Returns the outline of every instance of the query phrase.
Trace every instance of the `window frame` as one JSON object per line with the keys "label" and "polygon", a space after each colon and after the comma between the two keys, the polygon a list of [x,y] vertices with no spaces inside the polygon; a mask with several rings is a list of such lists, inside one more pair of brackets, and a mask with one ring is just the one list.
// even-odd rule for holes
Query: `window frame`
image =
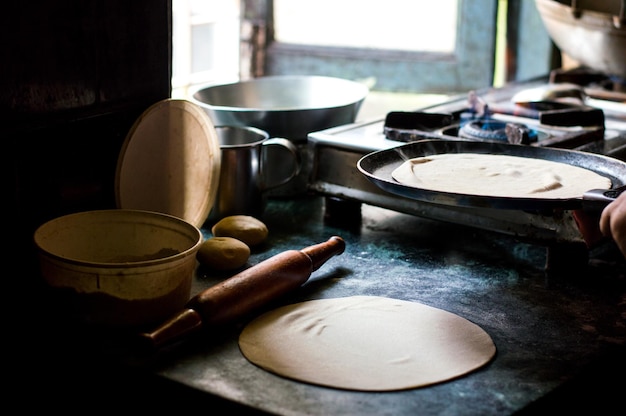
{"label": "window frame", "polygon": [[276,41],[273,37],[273,0],[267,0],[268,7],[267,22],[269,35],[266,50],[264,75],[303,74],[318,74],[358,80],[373,80],[375,89],[384,91],[399,92],[448,93],[452,91],[465,91],[493,84],[495,61],[497,10],[498,0],[476,0],[468,1],[458,0],[458,11],[460,18],[457,23],[457,34],[454,52],[447,53],[389,50],[292,44]]}

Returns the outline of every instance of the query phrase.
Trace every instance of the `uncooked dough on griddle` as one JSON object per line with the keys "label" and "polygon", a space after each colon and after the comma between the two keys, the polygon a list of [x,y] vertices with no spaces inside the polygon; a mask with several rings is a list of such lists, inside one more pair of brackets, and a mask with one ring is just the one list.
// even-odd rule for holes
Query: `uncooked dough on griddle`
{"label": "uncooked dough on griddle", "polygon": [[455,314],[419,303],[376,296],[353,296],[308,301],[281,307],[262,315],[246,325],[239,338],[240,350],[250,362],[270,372],[290,379],[333,388],[362,391],[388,391],[412,389],[443,382],[465,375],[487,364],[495,356],[496,348],[490,336],[479,326]]}
{"label": "uncooked dough on griddle", "polygon": [[420,157],[407,160],[392,172],[392,177],[400,183],[427,190],[460,194],[499,197],[560,199],[582,198],[583,194],[592,189],[610,189],[611,180],[590,170],[569,164],[539,159],[506,155],[467,153],[451,153]]}

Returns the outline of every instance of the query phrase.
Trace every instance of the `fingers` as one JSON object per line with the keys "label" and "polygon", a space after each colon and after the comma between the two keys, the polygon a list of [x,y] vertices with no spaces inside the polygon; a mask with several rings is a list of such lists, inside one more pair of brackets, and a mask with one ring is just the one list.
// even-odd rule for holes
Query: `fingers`
{"label": "fingers", "polygon": [[626,256],[626,193],[622,193],[618,198],[605,207],[600,218],[599,228],[603,235],[610,237],[614,240],[621,252]]}
{"label": "fingers", "polygon": [[612,216],[612,212],[615,207],[615,200],[613,202],[606,206],[602,212],[600,219],[599,228],[603,235],[607,236],[611,236],[610,222]]}

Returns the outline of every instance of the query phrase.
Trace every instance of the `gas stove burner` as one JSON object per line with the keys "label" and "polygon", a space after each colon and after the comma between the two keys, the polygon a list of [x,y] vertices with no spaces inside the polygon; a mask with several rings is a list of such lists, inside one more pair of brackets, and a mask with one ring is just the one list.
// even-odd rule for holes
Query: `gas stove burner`
{"label": "gas stove burner", "polygon": [[507,141],[506,130],[506,123],[495,121],[486,121],[479,120],[465,123],[459,130],[458,135],[463,138],[485,140],[494,140]]}
{"label": "gas stove burner", "polygon": [[517,123],[508,123],[495,120],[474,120],[468,122],[461,126],[458,132],[458,136],[462,138],[477,140],[502,141],[517,144],[529,144],[538,140],[539,133],[525,125]]}

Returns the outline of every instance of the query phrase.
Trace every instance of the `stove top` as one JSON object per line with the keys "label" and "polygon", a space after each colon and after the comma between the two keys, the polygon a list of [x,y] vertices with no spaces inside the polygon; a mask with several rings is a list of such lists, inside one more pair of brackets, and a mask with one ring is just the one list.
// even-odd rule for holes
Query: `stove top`
{"label": "stove top", "polygon": [[[447,206],[412,200],[389,194],[381,190],[362,175],[356,167],[358,160],[366,154],[422,139],[457,139],[461,137],[473,140],[503,140],[513,143],[569,149],[601,154],[626,161],[626,100],[600,100],[600,105],[607,107],[600,109],[585,95],[584,102],[576,102],[565,99],[537,101],[532,105],[524,101],[521,105],[513,101],[530,91],[552,85],[552,79],[546,77],[536,80],[473,92],[452,99],[444,103],[410,112],[391,112],[376,120],[341,126],[309,134],[308,141],[309,174],[308,189],[336,201],[364,203],[418,216],[492,230],[548,246],[563,245],[586,245],[572,212],[532,212]],[[477,131],[478,137],[471,136],[471,131]],[[494,138],[491,133],[498,133],[500,137]]]}
{"label": "stove top", "polygon": [[[583,150],[615,157],[623,160],[626,154],[626,94],[624,94],[624,102],[608,101],[603,102],[607,109],[600,109],[586,105],[547,103],[537,103],[537,106],[552,105],[551,110],[540,110],[517,106],[512,101],[513,97],[523,92],[548,85],[544,79],[525,83],[513,84],[504,88],[490,89],[480,92],[471,92],[434,106],[415,110],[416,122],[420,122],[418,115],[450,115],[450,123],[432,128],[413,129],[414,137],[402,138],[402,128],[395,129],[399,137],[393,137],[386,125],[394,114],[390,113],[380,119],[337,127],[309,134],[309,141],[316,143],[369,152],[384,149],[402,144],[407,141],[423,138],[455,138],[459,136],[458,128],[468,117],[475,116],[474,120],[489,119],[495,122],[522,124],[540,131],[542,138],[535,145]],[[486,118],[472,101],[480,101],[490,114]],[[604,116],[602,125],[594,124],[594,116],[598,111]],[[577,122],[586,117],[589,125],[578,125]],[[582,136],[592,136],[581,139],[576,139]]]}

